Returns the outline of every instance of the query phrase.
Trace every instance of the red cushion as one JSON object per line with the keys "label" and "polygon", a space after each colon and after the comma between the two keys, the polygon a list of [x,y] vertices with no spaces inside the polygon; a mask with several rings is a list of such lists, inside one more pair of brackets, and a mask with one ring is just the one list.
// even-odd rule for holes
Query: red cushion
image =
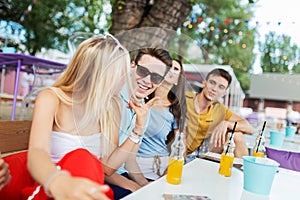
{"label": "red cushion", "polygon": [[9,183],[0,191],[0,199],[19,200],[21,199],[21,192],[24,187],[28,186],[32,186],[34,185],[34,181],[30,175],[28,170],[27,169],[27,152],[22,152],[14,154],[7,156],[2,158],[9,164],[10,175],[11,173],[11,179]]}
{"label": "red cushion", "polygon": [[[71,172],[72,176],[83,177],[87,178],[96,182],[100,184],[104,184],[104,170],[102,165],[98,158],[97,158],[88,151],[85,149],[77,149],[65,155],[58,163],[59,167],[60,165],[62,169],[65,169]],[[110,189],[107,193],[106,191],[106,196],[111,199],[114,199],[114,194],[111,188]]]}
{"label": "red cushion", "polygon": [[[77,149],[68,153],[57,163],[61,168],[70,172],[72,176],[80,177],[84,177],[94,181],[100,184],[104,184],[104,173],[102,165],[100,161],[93,155],[88,151],[85,149]],[[36,183],[34,187],[28,187],[23,189],[23,199],[27,199],[35,190],[35,189],[40,185]],[[42,200],[49,199],[45,193],[43,187],[42,187],[40,191],[37,195],[34,196],[34,199]],[[114,199],[114,195],[112,190],[110,189],[106,194],[108,198],[113,199]]]}

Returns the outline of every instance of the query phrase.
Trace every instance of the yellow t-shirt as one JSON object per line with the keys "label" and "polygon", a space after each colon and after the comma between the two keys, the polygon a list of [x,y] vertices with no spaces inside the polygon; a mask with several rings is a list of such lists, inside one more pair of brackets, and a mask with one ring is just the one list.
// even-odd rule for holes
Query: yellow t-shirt
{"label": "yellow t-shirt", "polygon": [[196,113],[194,102],[196,94],[192,92],[188,91],[186,94],[186,99],[187,111],[186,115],[187,131],[187,142],[186,140],[187,155],[193,152],[201,145],[203,141],[206,137],[208,133],[214,129],[221,121],[225,120],[229,120],[232,115],[231,111],[221,103],[218,101],[214,102],[209,108],[206,113],[200,114]]}

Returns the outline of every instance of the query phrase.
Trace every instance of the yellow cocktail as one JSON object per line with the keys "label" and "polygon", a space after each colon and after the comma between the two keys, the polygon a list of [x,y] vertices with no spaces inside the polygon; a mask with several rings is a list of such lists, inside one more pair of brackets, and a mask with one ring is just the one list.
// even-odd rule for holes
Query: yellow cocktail
{"label": "yellow cocktail", "polygon": [[231,176],[232,172],[231,169],[233,165],[234,156],[228,155],[224,155],[226,154],[222,153],[221,156],[220,164],[219,173],[220,174],[224,176]]}
{"label": "yellow cocktail", "polygon": [[169,158],[168,165],[168,167],[166,179],[168,183],[173,184],[180,184],[181,182],[182,170],[183,168],[184,160],[177,160],[173,158]]}
{"label": "yellow cocktail", "polygon": [[254,150],[253,155],[253,156],[258,157],[265,157],[265,154],[262,152],[255,152]]}

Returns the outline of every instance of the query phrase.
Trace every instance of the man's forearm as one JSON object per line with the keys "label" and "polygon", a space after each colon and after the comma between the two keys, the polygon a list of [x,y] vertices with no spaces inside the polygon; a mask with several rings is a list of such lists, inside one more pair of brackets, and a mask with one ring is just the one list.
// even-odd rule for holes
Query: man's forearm
{"label": "man's forearm", "polygon": [[[241,120],[237,120],[237,124],[235,130],[235,131],[239,131],[244,133],[251,134],[253,133],[253,127],[246,121],[248,120],[242,119]],[[234,125],[235,121],[228,121],[228,128],[229,130],[233,130]]]}
{"label": "man's forearm", "polygon": [[142,187],[133,181],[117,173],[115,173],[110,176],[105,176],[105,179],[106,183],[112,184],[129,190],[133,192]]}
{"label": "man's forearm", "polygon": [[148,183],[147,179],[146,179],[141,171],[139,166],[137,162],[136,161],[136,155],[131,155],[125,163],[125,168],[128,170],[130,179],[131,179],[137,183],[141,186],[148,184]]}
{"label": "man's forearm", "polygon": [[129,175],[130,179],[131,179],[141,186],[141,187],[147,185],[149,182],[144,176],[142,173],[129,173]]}

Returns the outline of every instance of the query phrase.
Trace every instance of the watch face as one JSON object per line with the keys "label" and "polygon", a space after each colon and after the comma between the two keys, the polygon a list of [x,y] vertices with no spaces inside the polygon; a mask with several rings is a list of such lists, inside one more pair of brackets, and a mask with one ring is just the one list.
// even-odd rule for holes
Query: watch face
{"label": "watch face", "polygon": [[141,138],[138,136],[134,135],[130,134],[132,135],[129,135],[129,139],[133,142],[137,144],[140,144],[141,142]]}

